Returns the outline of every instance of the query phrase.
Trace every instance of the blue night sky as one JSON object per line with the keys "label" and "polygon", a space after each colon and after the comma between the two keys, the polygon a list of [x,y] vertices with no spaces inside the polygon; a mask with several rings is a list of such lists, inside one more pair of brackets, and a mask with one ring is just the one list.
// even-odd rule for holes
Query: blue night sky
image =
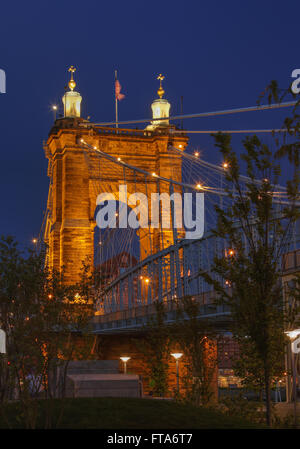
{"label": "blue night sky", "polygon": [[[67,68],[73,64],[78,68],[75,76],[77,87],[83,98],[82,117],[91,116],[91,121],[110,121],[114,119],[113,79],[116,68],[126,97],[119,105],[119,120],[150,117],[150,104],[156,96],[158,72],[165,74],[165,97],[172,103],[172,115],[180,113],[180,96],[184,96],[184,113],[192,113],[255,105],[258,95],[272,79],[276,79],[282,88],[289,87],[292,69],[300,68],[299,49],[299,1],[256,0],[234,1],[186,1],[171,0],[147,2],[134,0],[107,2],[87,0],[13,1],[1,3],[0,20],[0,68],[7,72],[7,94],[0,94],[1,139],[0,144],[0,209],[1,213],[0,234],[13,234],[25,247],[39,231],[46,203],[48,190],[47,165],[42,146],[53,122],[52,103],[60,104],[68,78]],[[238,116],[191,120],[183,122],[186,129],[237,129],[278,127],[287,111],[245,113]],[[191,145],[202,149],[204,158],[213,162],[221,161],[210,137],[198,135],[191,138]]]}

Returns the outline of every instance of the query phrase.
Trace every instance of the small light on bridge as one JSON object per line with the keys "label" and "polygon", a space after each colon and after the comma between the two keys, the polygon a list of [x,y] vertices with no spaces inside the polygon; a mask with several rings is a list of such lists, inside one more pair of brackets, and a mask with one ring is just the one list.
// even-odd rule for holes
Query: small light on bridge
{"label": "small light on bridge", "polygon": [[117,159],[120,163],[121,159],[119,156]]}
{"label": "small light on bridge", "polygon": [[145,281],[147,284],[151,281],[150,280],[149,278],[146,278]]}
{"label": "small light on bridge", "polygon": [[183,147],[181,143],[179,146],[180,149]]}
{"label": "small light on bridge", "polygon": [[224,162],[222,166],[223,166],[224,169],[226,169],[230,166],[229,165],[227,162]]}
{"label": "small light on bridge", "polygon": [[196,188],[197,186],[197,189],[203,189],[203,186],[201,184],[197,184]]}
{"label": "small light on bridge", "polygon": [[38,240],[36,239],[38,238],[33,238],[32,241],[33,244],[36,244]]}
{"label": "small light on bridge", "polygon": [[196,151],[194,154],[195,157],[199,157],[199,152]]}
{"label": "small light on bridge", "polygon": [[152,174],[153,177],[157,177],[157,175],[154,171]]}

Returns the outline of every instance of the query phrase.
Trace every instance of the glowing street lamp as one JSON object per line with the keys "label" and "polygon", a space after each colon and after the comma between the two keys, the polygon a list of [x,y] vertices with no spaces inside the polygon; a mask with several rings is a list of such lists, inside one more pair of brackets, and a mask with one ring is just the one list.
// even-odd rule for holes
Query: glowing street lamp
{"label": "glowing street lamp", "polygon": [[295,330],[286,331],[285,334],[290,338],[291,344],[291,359],[292,363],[293,379],[293,385],[294,407],[294,420],[295,428],[297,425],[297,384],[296,386],[297,380],[297,373],[296,358],[298,353],[300,353],[300,329],[293,329]]}
{"label": "glowing street lamp", "polygon": [[177,385],[177,391],[179,394],[179,359],[182,357],[183,353],[171,353],[171,355],[175,358],[176,362],[176,369]]}
{"label": "glowing street lamp", "polygon": [[[300,329],[293,329],[295,330],[286,331],[285,334],[292,340],[296,339],[296,336],[297,338],[299,334],[300,336]],[[294,350],[293,352],[295,352]],[[299,350],[298,352],[300,352]]]}
{"label": "glowing street lamp", "polygon": [[56,115],[58,107],[55,105],[53,105],[52,108],[54,116],[54,122],[56,119]]}
{"label": "glowing street lamp", "polygon": [[127,363],[130,359],[132,357],[127,357],[123,356],[119,358],[123,361],[124,365],[124,374],[128,373],[127,372]]}

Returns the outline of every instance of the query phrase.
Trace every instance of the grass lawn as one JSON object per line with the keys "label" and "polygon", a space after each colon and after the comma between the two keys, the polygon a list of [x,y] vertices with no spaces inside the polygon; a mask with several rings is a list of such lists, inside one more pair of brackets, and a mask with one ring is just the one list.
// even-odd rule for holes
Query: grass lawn
{"label": "grass lawn", "polygon": [[[187,428],[192,429],[256,428],[260,426],[245,421],[238,417],[226,416],[219,412],[210,409],[198,408],[188,405],[179,404],[172,401],[148,399],[120,398],[79,398],[77,399],[65,399],[64,412],[59,428],[78,429],[179,429]],[[20,414],[19,408],[17,403],[7,405],[6,414],[11,428],[20,428],[24,427]],[[40,399],[40,416],[38,420],[38,428],[44,428],[43,411],[46,401]],[[60,400],[54,400],[56,415],[60,408],[61,404]],[[6,428],[9,426],[0,418],[0,428]]]}

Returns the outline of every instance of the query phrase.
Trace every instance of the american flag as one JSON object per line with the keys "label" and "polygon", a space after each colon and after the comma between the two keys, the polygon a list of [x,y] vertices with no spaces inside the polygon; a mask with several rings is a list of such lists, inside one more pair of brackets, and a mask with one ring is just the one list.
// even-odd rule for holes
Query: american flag
{"label": "american flag", "polygon": [[126,96],[123,94],[121,94],[121,85],[117,79],[115,81],[115,98],[120,101],[121,100]]}

